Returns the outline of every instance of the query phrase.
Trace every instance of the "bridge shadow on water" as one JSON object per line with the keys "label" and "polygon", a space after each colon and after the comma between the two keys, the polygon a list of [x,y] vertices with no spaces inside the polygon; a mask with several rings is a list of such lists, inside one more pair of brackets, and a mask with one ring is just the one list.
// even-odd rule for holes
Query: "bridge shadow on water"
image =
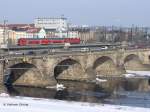
{"label": "bridge shadow on water", "polygon": [[[21,96],[34,97],[41,98],[54,99],[72,101],[91,102],[98,103],[113,104],[126,106],[145,107],[150,108],[150,94],[149,80],[142,79],[142,80],[133,79],[131,80],[127,80],[119,81],[117,84],[115,83],[115,86],[111,86],[108,87],[108,85],[113,85],[114,83],[111,81],[106,82],[108,83],[103,84],[99,84],[83,82],[71,81],[66,81],[62,80],[58,82],[61,83],[63,83],[66,88],[67,89],[61,90],[56,90],[56,88],[51,88],[47,89],[45,88],[41,88],[17,86],[7,86],[8,93],[12,96]],[[113,89],[108,88],[110,87]]]}
{"label": "bridge shadow on water", "polygon": [[[8,93],[12,96],[21,96],[34,97],[41,98],[56,99],[63,100],[74,101],[91,102],[101,102],[101,99],[105,98],[111,95],[109,93],[103,89],[96,85],[92,84],[88,84],[81,82],[73,82],[72,85],[67,85],[69,86],[65,88],[67,89],[61,90],[56,90],[56,88],[47,89],[43,88],[28,87],[24,86],[7,86]],[[69,84],[72,82],[65,82],[65,84]],[[73,85],[75,86],[72,86]],[[78,86],[79,85],[81,86]]]}

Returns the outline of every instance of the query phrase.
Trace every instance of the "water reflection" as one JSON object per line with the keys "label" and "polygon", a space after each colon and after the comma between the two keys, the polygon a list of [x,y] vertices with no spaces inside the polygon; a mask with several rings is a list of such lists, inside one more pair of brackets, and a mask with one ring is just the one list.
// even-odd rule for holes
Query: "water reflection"
{"label": "water reflection", "polygon": [[66,89],[62,90],[58,90],[58,91],[54,88],[49,89],[41,88],[28,87],[16,86],[8,86],[7,88],[10,95],[15,96],[26,96],[30,97],[47,98],[54,99],[65,100],[74,101],[91,102],[101,102],[102,99],[107,97],[110,96],[110,93],[109,93],[99,86],[95,84],[91,83],[79,82],[65,81],[61,81],[61,83],[63,83],[65,85]]}
{"label": "water reflection", "polygon": [[68,89],[63,89],[65,90],[58,90],[55,94],[54,99],[56,99],[63,100],[68,98],[66,97],[70,95],[69,94],[67,90]]}
{"label": "water reflection", "polygon": [[[135,103],[136,103],[137,98],[138,100],[137,102],[141,103],[142,101],[141,102],[142,97],[146,96],[147,94],[147,97],[149,100],[148,102],[150,103],[150,99],[149,90],[150,92],[149,80],[147,79],[118,79],[114,80],[108,80],[107,82],[101,83],[96,84],[96,83],[79,82],[75,81],[69,81],[59,80],[59,83],[63,84],[66,88],[66,89],[57,91],[56,88],[45,89],[45,88],[24,87],[18,86],[11,86],[7,87],[9,94],[13,96],[22,96],[35,97],[42,98],[55,99],[64,100],[75,101],[90,102],[103,103],[122,104],[127,105],[131,105],[130,102],[134,105],[136,105],[132,103],[134,102],[129,100],[133,99]],[[139,101],[139,97],[141,98],[140,101]],[[144,92],[144,96],[142,96],[143,94]]]}

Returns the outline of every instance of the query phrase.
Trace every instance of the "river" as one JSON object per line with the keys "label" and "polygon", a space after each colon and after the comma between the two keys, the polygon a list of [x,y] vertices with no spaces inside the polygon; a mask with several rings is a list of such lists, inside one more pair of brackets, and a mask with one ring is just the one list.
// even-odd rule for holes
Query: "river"
{"label": "river", "polygon": [[56,90],[56,88],[41,88],[29,87],[17,86],[7,87],[7,89],[8,93],[12,96],[22,96],[33,97],[51,99],[55,99],[71,101],[84,102],[98,103],[122,105],[128,106],[132,106],[145,107],[150,108],[150,89],[149,80],[147,79],[139,79],[135,78],[127,79],[117,79],[117,77],[114,81],[114,79],[110,79],[105,82],[97,82],[99,83],[91,82],[85,82],[71,81],[59,80],[59,83],[63,84],[66,88],[63,90]]}

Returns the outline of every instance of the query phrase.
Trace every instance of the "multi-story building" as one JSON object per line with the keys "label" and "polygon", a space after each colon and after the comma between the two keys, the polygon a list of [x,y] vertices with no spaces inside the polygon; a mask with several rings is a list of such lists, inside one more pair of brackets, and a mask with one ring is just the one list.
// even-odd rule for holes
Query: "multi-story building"
{"label": "multi-story building", "polygon": [[59,18],[36,18],[34,21],[35,27],[40,28],[48,29],[63,30],[67,30],[67,19],[63,17]]}
{"label": "multi-story building", "polygon": [[94,31],[93,31],[88,27],[82,27],[77,26],[73,27],[70,27],[69,30],[71,32],[73,32],[73,35],[79,38],[80,38],[83,43],[90,42],[94,40],[95,40]]}
{"label": "multi-story building", "polygon": [[13,44],[17,44],[17,40],[20,38],[45,38],[46,37],[46,33],[44,29],[38,28],[39,29],[35,28],[31,28],[27,30],[25,29],[10,30],[9,29],[7,35],[8,33],[8,38],[7,43],[15,45]]}
{"label": "multi-story building", "polygon": [[8,30],[8,38],[7,43],[12,45],[16,45],[17,44],[16,33],[16,32],[12,30]]}
{"label": "multi-story building", "polygon": [[67,36],[68,26],[67,19],[63,17],[59,18],[36,18],[34,21],[35,27],[38,28],[44,28],[47,32],[48,36],[46,37],[61,37],[66,38]]}
{"label": "multi-story building", "polygon": [[0,27],[0,44],[7,44],[9,37],[9,30],[7,26],[4,27],[2,24]]}
{"label": "multi-story building", "polygon": [[2,44],[4,40],[4,28],[0,27],[0,44]]}
{"label": "multi-story building", "polygon": [[45,38],[46,36],[46,31],[42,28],[31,28],[27,30],[26,33],[26,38]]}
{"label": "multi-story building", "polygon": [[68,37],[71,38],[79,38],[79,32],[77,31],[68,31]]}

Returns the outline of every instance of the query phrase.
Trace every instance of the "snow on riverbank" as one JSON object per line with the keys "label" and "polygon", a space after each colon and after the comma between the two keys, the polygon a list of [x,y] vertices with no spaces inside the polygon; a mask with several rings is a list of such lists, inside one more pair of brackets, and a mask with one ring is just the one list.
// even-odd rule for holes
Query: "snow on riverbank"
{"label": "snow on riverbank", "polygon": [[129,74],[132,74],[132,78],[134,74],[134,76],[143,76],[146,77],[144,76],[149,77],[150,77],[150,71],[134,71],[129,70],[125,71]]}
{"label": "snow on riverbank", "polygon": [[131,107],[126,106],[112,105],[99,104],[91,103],[72,102],[66,101],[54,100],[42,99],[36,98],[18,97],[0,97],[0,112],[135,112],[133,111],[139,112],[143,111],[146,112],[150,112],[150,108]]}

